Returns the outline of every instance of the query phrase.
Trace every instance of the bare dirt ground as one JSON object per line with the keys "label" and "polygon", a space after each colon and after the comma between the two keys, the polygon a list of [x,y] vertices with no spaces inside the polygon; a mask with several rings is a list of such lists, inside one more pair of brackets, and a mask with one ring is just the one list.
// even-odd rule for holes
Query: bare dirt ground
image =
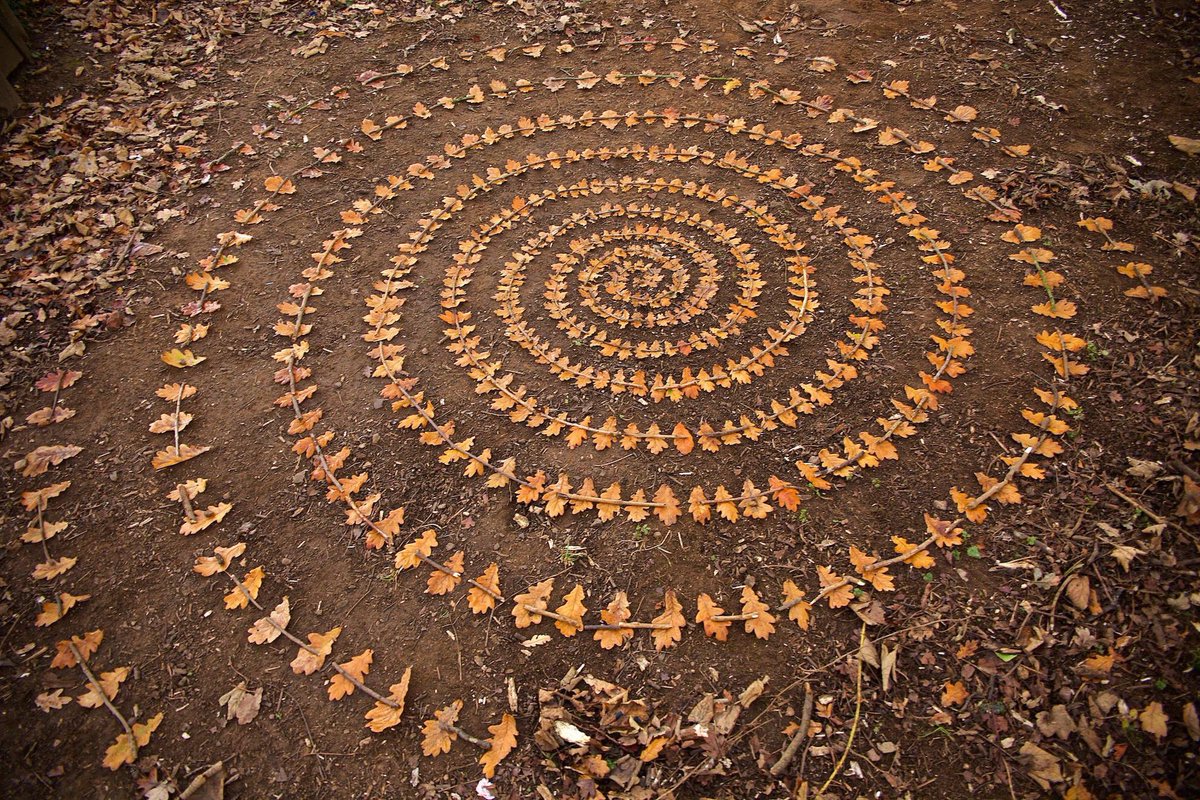
{"label": "bare dirt ground", "polygon": [[18,4],[40,56],[13,77],[29,106],[0,135],[4,195],[0,399],[4,544],[0,552],[0,777],[4,797],[1089,798],[1196,796],[1200,651],[1197,533],[1200,511],[1196,213],[1200,16],[1185,2],[855,3],[84,3]]}

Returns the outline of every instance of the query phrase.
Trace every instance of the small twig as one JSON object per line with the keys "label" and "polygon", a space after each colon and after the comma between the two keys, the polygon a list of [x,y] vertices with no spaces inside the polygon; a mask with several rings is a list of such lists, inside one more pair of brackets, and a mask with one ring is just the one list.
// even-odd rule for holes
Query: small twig
{"label": "small twig", "polygon": [[78,665],[105,706],[120,723],[130,738],[133,755],[136,761],[138,750],[138,745],[129,722],[111,702],[99,681],[87,665],[86,661],[74,642],[68,640],[68,647],[77,661]]}
{"label": "small twig", "polygon": [[472,744],[486,750],[491,750],[491,744],[485,740],[480,739],[466,732],[456,725],[448,725],[444,723],[439,723],[439,726],[446,730],[454,733],[459,737]]}
{"label": "small twig", "polygon": [[[179,796],[177,800],[186,800],[198,792],[211,779],[224,770],[224,766],[223,761],[218,761],[192,780]],[[222,778],[222,785],[224,781]]]}
{"label": "small twig", "polygon": [[590,624],[584,625],[582,629],[586,631],[613,630],[668,630],[673,629],[672,625],[665,623],[625,622],[609,624]]}
{"label": "small twig", "polygon": [[185,485],[181,483],[176,483],[176,490],[179,496],[186,518],[189,523],[194,523],[196,518],[190,497],[188,495]]}
{"label": "small twig", "polygon": [[800,725],[778,760],[769,770],[771,775],[777,777],[789,766],[798,751],[801,744],[807,737],[814,706],[814,694],[810,684],[805,682],[805,695]]}
{"label": "small twig", "polygon": [[856,680],[856,706],[852,724],[845,747],[841,756],[833,771],[816,793],[816,798],[821,798],[840,772],[851,751],[852,745],[860,722],[863,698],[862,687],[863,661],[861,655],[861,648],[865,645],[867,624],[864,622],[860,629],[859,653]]}

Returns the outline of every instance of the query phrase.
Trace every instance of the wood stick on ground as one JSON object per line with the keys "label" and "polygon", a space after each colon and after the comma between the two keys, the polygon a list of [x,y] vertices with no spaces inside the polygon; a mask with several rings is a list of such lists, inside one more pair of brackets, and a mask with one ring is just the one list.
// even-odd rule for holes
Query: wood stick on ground
{"label": "wood stick on ground", "polygon": [[[178,800],[186,800],[191,797],[207,784],[208,781],[224,771],[224,766],[223,761],[219,761],[209,767],[202,773],[194,778],[178,797]],[[222,784],[224,779],[222,775]]]}
{"label": "wood stick on ground", "polygon": [[804,682],[805,694],[799,731],[797,730],[777,761],[769,770],[771,775],[777,777],[785,771],[794,758],[801,744],[807,737],[814,706],[814,695],[810,683]]}
{"label": "wood stick on ground", "polygon": [[125,732],[130,738],[134,756],[134,760],[136,760],[138,749],[136,738],[128,721],[124,716],[110,701],[102,685],[88,666],[82,654],[74,643],[68,640],[68,645],[80,668],[83,672],[94,690],[98,695],[107,709],[121,724]]}
{"label": "wood stick on ground", "polygon": [[840,772],[851,751],[861,717],[863,695],[862,694],[862,685],[863,663],[861,655],[861,651],[866,641],[865,635],[867,626],[865,621],[860,630],[860,637],[856,684],[856,704],[854,717],[845,747],[841,756],[833,771],[816,793],[816,798],[821,798]]}

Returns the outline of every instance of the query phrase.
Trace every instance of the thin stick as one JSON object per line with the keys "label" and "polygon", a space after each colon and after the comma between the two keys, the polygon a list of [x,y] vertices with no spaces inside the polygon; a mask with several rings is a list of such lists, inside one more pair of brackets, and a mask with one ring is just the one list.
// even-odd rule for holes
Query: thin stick
{"label": "thin stick", "polygon": [[491,745],[488,741],[477,738],[466,732],[456,725],[448,725],[444,723],[439,723],[439,726],[446,730],[454,733],[459,737],[483,749],[487,750],[491,750]]}
{"label": "thin stick", "polygon": [[821,797],[840,772],[850,752],[861,717],[862,703],[862,684],[863,662],[861,655],[861,648],[865,645],[866,623],[864,622],[860,630],[860,649],[856,680],[856,704],[854,717],[845,748],[834,770],[816,793],[817,798]]}
{"label": "thin stick", "polygon": [[188,522],[194,523],[196,518],[193,507],[185,486],[181,483],[176,483],[176,490],[179,496],[186,518]]}
{"label": "thin stick", "polygon": [[795,733],[778,760],[769,770],[771,775],[777,777],[788,767],[798,751],[801,743],[807,737],[814,706],[814,695],[810,683],[804,682],[805,694],[799,730]]}
{"label": "thin stick", "polygon": [[129,722],[111,702],[99,681],[87,665],[86,660],[73,642],[68,640],[68,646],[73,655],[77,659],[78,665],[105,706],[120,723],[130,738],[135,761],[137,757],[138,745]]}
{"label": "thin stick", "polygon": [[224,770],[224,766],[223,761],[218,761],[192,780],[183,792],[178,796],[178,800],[186,800],[195,794],[212,778]]}
{"label": "thin stick", "polygon": [[[620,622],[622,623],[604,624],[588,624],[583,626],[583,630],[587,631],[610,630],[669,630],[674,628],[671,625],[664,623],[629,622]],[[541,614],[545,612],[537,612]]]}

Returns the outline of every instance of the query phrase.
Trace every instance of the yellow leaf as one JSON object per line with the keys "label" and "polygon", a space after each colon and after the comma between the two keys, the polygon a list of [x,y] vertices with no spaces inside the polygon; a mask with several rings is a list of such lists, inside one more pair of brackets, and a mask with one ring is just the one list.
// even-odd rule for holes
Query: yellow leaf
{"label": "yellow leaf", "polygon": [[206,360],[206,357],[195,355],[190,349],[182,350],[175,348],[161,353],[161,358],[164,363],[177,368],[185,368],[194,366]]}

